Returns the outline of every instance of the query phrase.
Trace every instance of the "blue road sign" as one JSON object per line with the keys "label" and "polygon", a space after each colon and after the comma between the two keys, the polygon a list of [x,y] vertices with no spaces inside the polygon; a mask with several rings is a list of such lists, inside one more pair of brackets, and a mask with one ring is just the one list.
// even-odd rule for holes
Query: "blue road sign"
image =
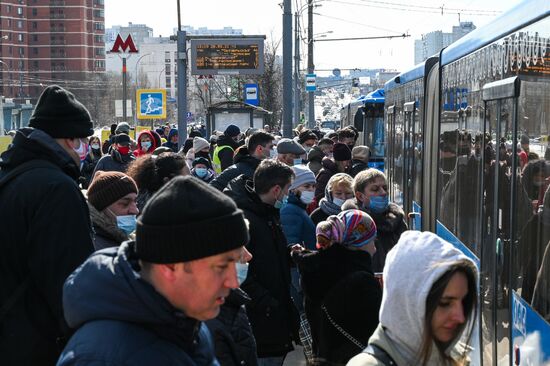
{"label": "blue road sign", "polygon": [[259,92],[258,85],[256,84],[245,84],[244,87],[244,93],[245,93],[244,97],[245,103],[246,103],[257,106],[259,105]]}
{"label": "blue road sign", "polygon": [[306,91],[311,92],[317,91],[316,90],[316,74],[306,74]]}
{"label": "blue road sign", "polygon": [[137,115],[138,119],[166,118],[166,91],[159,89],[138,89],[136,93],[137,95]]}

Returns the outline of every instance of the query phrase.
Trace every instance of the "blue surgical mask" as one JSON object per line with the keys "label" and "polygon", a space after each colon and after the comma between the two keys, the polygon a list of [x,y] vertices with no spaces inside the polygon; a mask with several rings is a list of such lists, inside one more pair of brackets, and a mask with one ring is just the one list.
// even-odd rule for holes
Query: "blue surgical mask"
{"label": "blue surgical mask", "polygon": [[141,147],[144,149],[148,150],[152,145],[151,141],[142,141],[141,143]]}
{"label": "blue surgical mask", "polygon": [[198,177],[203,178],[208,174],[208,169],[204,168],[195,168],[195,172]]}
{"label": "blue surgical mask", "polygon": [[244,263],[236,262],[236,269],[238,281],[239,285],[240,285],[246,280],[248,271],[248,263]]}
{"label": "blue surgical mask", "polygon": [[278,155],[276,150],[275,149],[271,149],[270,152],[270,158],[272,159],[276,159]]}
{"label": "blue surgical mask", "polygon": [[300,199],[304,204],[308,205],[313,201],[314,197],[314,192],[312,191],[303,191],[302,193],[301,191]]}
{"label": "blue surgical mask", "polygon": [[137,222],[136,217],[136,215],[126,215],[122,216],[118,216],[116,217],[117,221],[117,226],[128,235],[135,231]]}
{"label": "blue surgical mask", "polygon": [[389,199],[388,195],[383,195],[385,196],[371,196],[369,199],[369,210],[373,212],[374,213],[380,213],[384,212],[387,208],[389,204]]}
{"label": "blue surgical mask", "polygon": [[293,164],[294,166],[299,165],[303,164],[302,163],[302,159],[300,158],[295,159],[293,160]]}
{"label": "blue surgical mask", "polygon": [[336,206],[340,207],[344,204],[345,200],[337,198],[333,198],[333,202]]}
{"label": "blue surgical mask", "polygon": [[99,150],[100,146],[100,145],[95,143],[91,145],[92,149],[97,150]]}
{"label": "blue surgical mask", "polygon": [[277,199],[277,200],[274,205],[274,206],[276,209],[280,209],[283,205],[287,203],[288,199],[288,195],[285,195],[282,199],[282,200]]}

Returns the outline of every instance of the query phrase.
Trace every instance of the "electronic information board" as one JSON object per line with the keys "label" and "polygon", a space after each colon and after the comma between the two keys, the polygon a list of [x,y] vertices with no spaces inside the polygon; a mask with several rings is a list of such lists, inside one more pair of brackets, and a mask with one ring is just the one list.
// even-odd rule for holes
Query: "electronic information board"
{"label": "electronic information board", "polygon": [[191,51],[191,73],[194,75],[252,75],[263,74],[264,70],[264,40],[260,38],[221,38],[217,39],[190,39]]}

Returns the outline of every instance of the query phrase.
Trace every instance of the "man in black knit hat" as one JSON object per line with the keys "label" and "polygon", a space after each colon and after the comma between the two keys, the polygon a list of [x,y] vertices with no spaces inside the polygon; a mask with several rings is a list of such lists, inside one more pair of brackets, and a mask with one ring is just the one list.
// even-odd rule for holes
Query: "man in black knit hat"
{"label": "man in black knit hat", "polygon": [[149,200],[137,222],[136,240],[124,242],[120,247],[98,251],[68,277],[63,290],[64,315],[69,325],[77,330],[60,357],[58,365],[87,365],[94,363],[105,365],[217,365],[210,335],[203,321],[215,318],[231,289],[239,287],[235,263],[249,261],[251,257],[244,246],[249,240],[248,229],[243,213],[228,197],[194,177],[180,176],[171,180]]}
{"label": "man in black knit hat", "polygon": [[4,365],[52,365],[58,357],[64,337],[69,332],[62,313],[62,288],[64,279],[93,252],[89,213],[85,200],[76,183],[80,175],[78,149],[93,133],[92,119],[87,109],[68,91],[58,86],[49,86],[43,92],[30,119],[30,128],[23,128],[18,130],[11,146],[1,157],[0,164],[0,265],[0,277],[2,281],[0,292],[0,353]]}

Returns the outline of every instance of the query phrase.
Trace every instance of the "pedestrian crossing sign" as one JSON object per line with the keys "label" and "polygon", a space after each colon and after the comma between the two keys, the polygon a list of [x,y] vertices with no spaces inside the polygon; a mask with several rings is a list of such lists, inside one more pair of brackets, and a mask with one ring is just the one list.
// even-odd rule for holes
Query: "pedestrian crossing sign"
{"label": "pedestrian crossing sign", "polygon": [[166,90],[158,89],[138,89],[136,92],[136,99],[137,119],[166,119]]}

